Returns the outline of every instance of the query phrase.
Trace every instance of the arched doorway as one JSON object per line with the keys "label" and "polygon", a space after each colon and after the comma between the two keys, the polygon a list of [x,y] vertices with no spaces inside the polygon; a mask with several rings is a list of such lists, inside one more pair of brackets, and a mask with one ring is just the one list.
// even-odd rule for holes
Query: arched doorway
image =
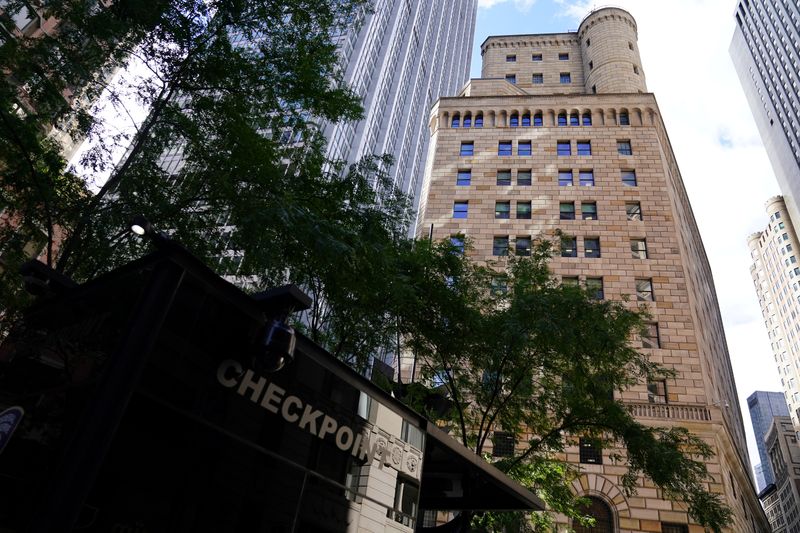
{"label": "arched doorway", "polygon": [[595,497],[589,497],[589,505],[582,509],[584,513],[595,518],[595,525],[590,527],[588,526],[582,526],[575,520],[573,520],[572,528],[578,533],[614,533],[614,523],[612,511],[604,501]]}

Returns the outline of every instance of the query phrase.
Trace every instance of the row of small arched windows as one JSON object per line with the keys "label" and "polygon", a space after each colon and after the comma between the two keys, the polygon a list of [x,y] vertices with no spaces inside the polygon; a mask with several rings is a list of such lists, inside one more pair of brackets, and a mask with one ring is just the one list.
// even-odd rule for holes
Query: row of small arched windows
{"label": "row of small arched windows", "polygon": [[[562,112],[557,115],[557,120],[556,124],[559,126],[592,126],[592,117],[591,112],[585,112],[581,114],[575,112],[569,113]],[[518,113],[512,113],[509,117],[508,125],[511,127],[540,127],[544,125],[542,113],[536,113],[532,115],[528,112],[521,115]],[[483,127],[483,113],[475,114],[474,121],[471,113],[467,113],[462,117],[458,112],[452,116],[451,123],[451,128],[458,128]],[[630,119],[627,112],[619,112],[619,125],[630,125]]]}

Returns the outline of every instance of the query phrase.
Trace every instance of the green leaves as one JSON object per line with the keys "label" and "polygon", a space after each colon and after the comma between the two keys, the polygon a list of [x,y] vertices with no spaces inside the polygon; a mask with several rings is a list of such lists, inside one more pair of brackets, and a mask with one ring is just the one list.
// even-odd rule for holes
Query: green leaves
{"label": "green leaves", "polygon": [[[495,462],[497,466],[538,493],[553,511],[581,520],[583,503],[569,488],[579,469],[565,462],[566,445],[584,437],[607,450],[612,460],[626,467],[621,489],[632,495],[644,475],[662,489],[665,497],[685,501],[693,518],[716,532],[730,522],[730,512],[719,498],[706,490],[710,478],[704,460],[713,454],[709,446],[683,428],[660,428],[642,425],[613,394],[655,376],[673,377],[674,371],[652,363],[630,344],[642,329],[648,316],[623,302],[595,300],[593,292],[556,283],[548,270],[551,242],[537,242],[530,257],[510,257],[506,269],[476,264],[449,243],[416,242],[404,270],[411,286],[395,301],[408,351],[416,355],[423,379],[443,384],[454,407],[442,422],[452,426],[465,445],[482,455],[495,432],[513,433],[518,444],[514,455]],[[473,526],[495,531],[505,527],[547,530],[550,517],[538,516],[527,522],[516,515],[488,515],[477,516]],[[498,274],[505,286],[498,291]]]}

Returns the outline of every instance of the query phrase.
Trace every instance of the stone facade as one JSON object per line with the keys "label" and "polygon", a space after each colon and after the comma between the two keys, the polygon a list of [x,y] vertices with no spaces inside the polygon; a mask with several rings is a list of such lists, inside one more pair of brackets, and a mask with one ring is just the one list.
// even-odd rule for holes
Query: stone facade
{"label": "stone facade", "polygon": [[[441,98],[431,110],[431,146],[420,204],[418,234],[443,239],[460,233],[472,240],[474,260],[503,262],[493,251],[494,238],[508,239],[509,247],[528,238],[554,238],[557,229],[576,237],[577,257],[554,257],[550,265],[556,276],[601,283],[605,298],[646,306],[652,316],[657,347],[641,348],[655,361],[676,370],[678,376],[663,383],[642,383],[619,396],[639,419],[648,424],[686,427],[706,440],[717,454],[707,465],[714,478],[709,490],[721,494],[735,514],[734,532],[765,532],[769,527],[751,480],[741,415],[710,268],[655,97],[647,92],[636,45],[636,25],[630,14],[618,8],[604,8],[587,15],[577,33],[492,37],[483,42],[484,74],[492,80],[472,80],[457,98]],[[618,482],[625,469],[611,463],[605,450],[603,464],[581,464],[584,475],[574,483],[576,493],[596,497],[609,506],[613,516],[613,531],[703,531],[688,518],[684,504],[662,499],[653,484],[643,478],[637,495],[625,497]],[[535,68],[549,75],[570,71],[570,83],[530,85]],[[578,446],[567,449],[567,460],[579,463]],[[470,172],[469,184],[457,185],[458,171]],[[507,202],[511,215],[500,219],[495,213]],[[466,209],[466,218],[454,218],[454,210]],[[516,75],[516,85],[505,80],[510,72]]]}
{"label": "stone facade", "polygon": [[[769,431],[765,437],[765,442],[771,465],[775,475],[775,483],[777,499],[780,503],[780,510],[782,514],[784,531],[788,533],[800,533],[800,450],[791,420],[787,417],[775,417]],[[777,519],[775,523],[781,523]]]}
{"label": "stone facade", "polygon": [[800,432],[800,366],[800,280],[800,264],[797,253],[800,242],[789,217],[788,209],[781,196],[768,199],[766,209],[771,218],[766,230],[749,235],[748,244],[753,262],[750,270],[761,308],[771,347],[791,419],[796,429]]}

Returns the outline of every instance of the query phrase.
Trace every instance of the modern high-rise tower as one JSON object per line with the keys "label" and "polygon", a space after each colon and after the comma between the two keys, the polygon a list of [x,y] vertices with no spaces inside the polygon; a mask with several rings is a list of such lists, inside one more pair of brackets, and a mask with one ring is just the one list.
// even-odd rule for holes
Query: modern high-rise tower
{"label": "modern high-rise tower", "polygon": [[[652,319],[640,348],[654,361],[676,370],[676,378],[642,383],[618,396],[639,420],[649,425],[685,427],[708,442],[716,454],[707,465],[715,481],[710,487],[734,510],[733,532],[766,532],[769,527],[753,486],[741,414],[710,267],[656,99],[648,93],[638,48],[636,22],[626,10],[604,7],[587,15],[576,32],[489,37],[481,46],[483,60],[482,79],[472,79],[458,96],[439,98],[430,115],[431,144],[419,210],[418,234],[441,239],[464,234],[473,242],[472,258],[501,265],[510,247],[525,255],[536,238],[555,238],[559,229],[566,235],[559,257],[552,258],[551,270],[565,281],[591,286],[599,297],[628,302],[624,305],[647,307]],[[677,532],[702,531],[689,517],[683,504],[662,499],[652,484],[642,479],[637,497],[626,497],[619,480],[624,471],[610,460],[609,451],[585,454],[576,446],[567,449],[566,459],[580,464],[582,475],[573,484],[577,494],[589,497],[598,522],[591,531],[646,531]]]}
{"label": "modern high-rise tower", "polygon": [[339,50],[345,82],[361,97],[365,112],[361,121],[325,125],[325,134],[329,140],[328,155],[332,158],[354,163],[364,156],[374,154],[391,154],[396,162],[390,171],[395,184],[418,203],[429,139],[425,118],[433,102],[441,96],[454,95],[468,80],[478,0],[453,0],[446,2],[422,0],[378,0],[370,13],[363,12],[361,20],[355,20],[350,31],[338,36]]}
{"label": "modern high-rise tower", "polygon": [[766,486],[775,482],[774,472],[771,467],[765,444],[765,438],[774,417],[789,416],[783,393],[776,392],[756,391],[747,398],[747,402],[761,463],[756,466],[757,488],[760,493]]}
{"label": "modern high-rise tower", "polygon": [[737,22],[730,48],[730,53],[786,203],[791,219],[797,223],[800,219],[800,98],[798,91],[800,80],[800,6],[796,1],[784,0],[739,0],[735,17]]}
{"label": "modern high-rise tower", "polygon": [[750,270],[761,309],[789,414],[796,429],[800,432],[800,263],[798,259],[798,248],[800,244],[795,227],[790,220],[790,213],[783,197],[778,196],[769,199],[766,204],[766,210],[769,215],[769,223],[765,229],[749,236],[748,241],[752,262]]}

